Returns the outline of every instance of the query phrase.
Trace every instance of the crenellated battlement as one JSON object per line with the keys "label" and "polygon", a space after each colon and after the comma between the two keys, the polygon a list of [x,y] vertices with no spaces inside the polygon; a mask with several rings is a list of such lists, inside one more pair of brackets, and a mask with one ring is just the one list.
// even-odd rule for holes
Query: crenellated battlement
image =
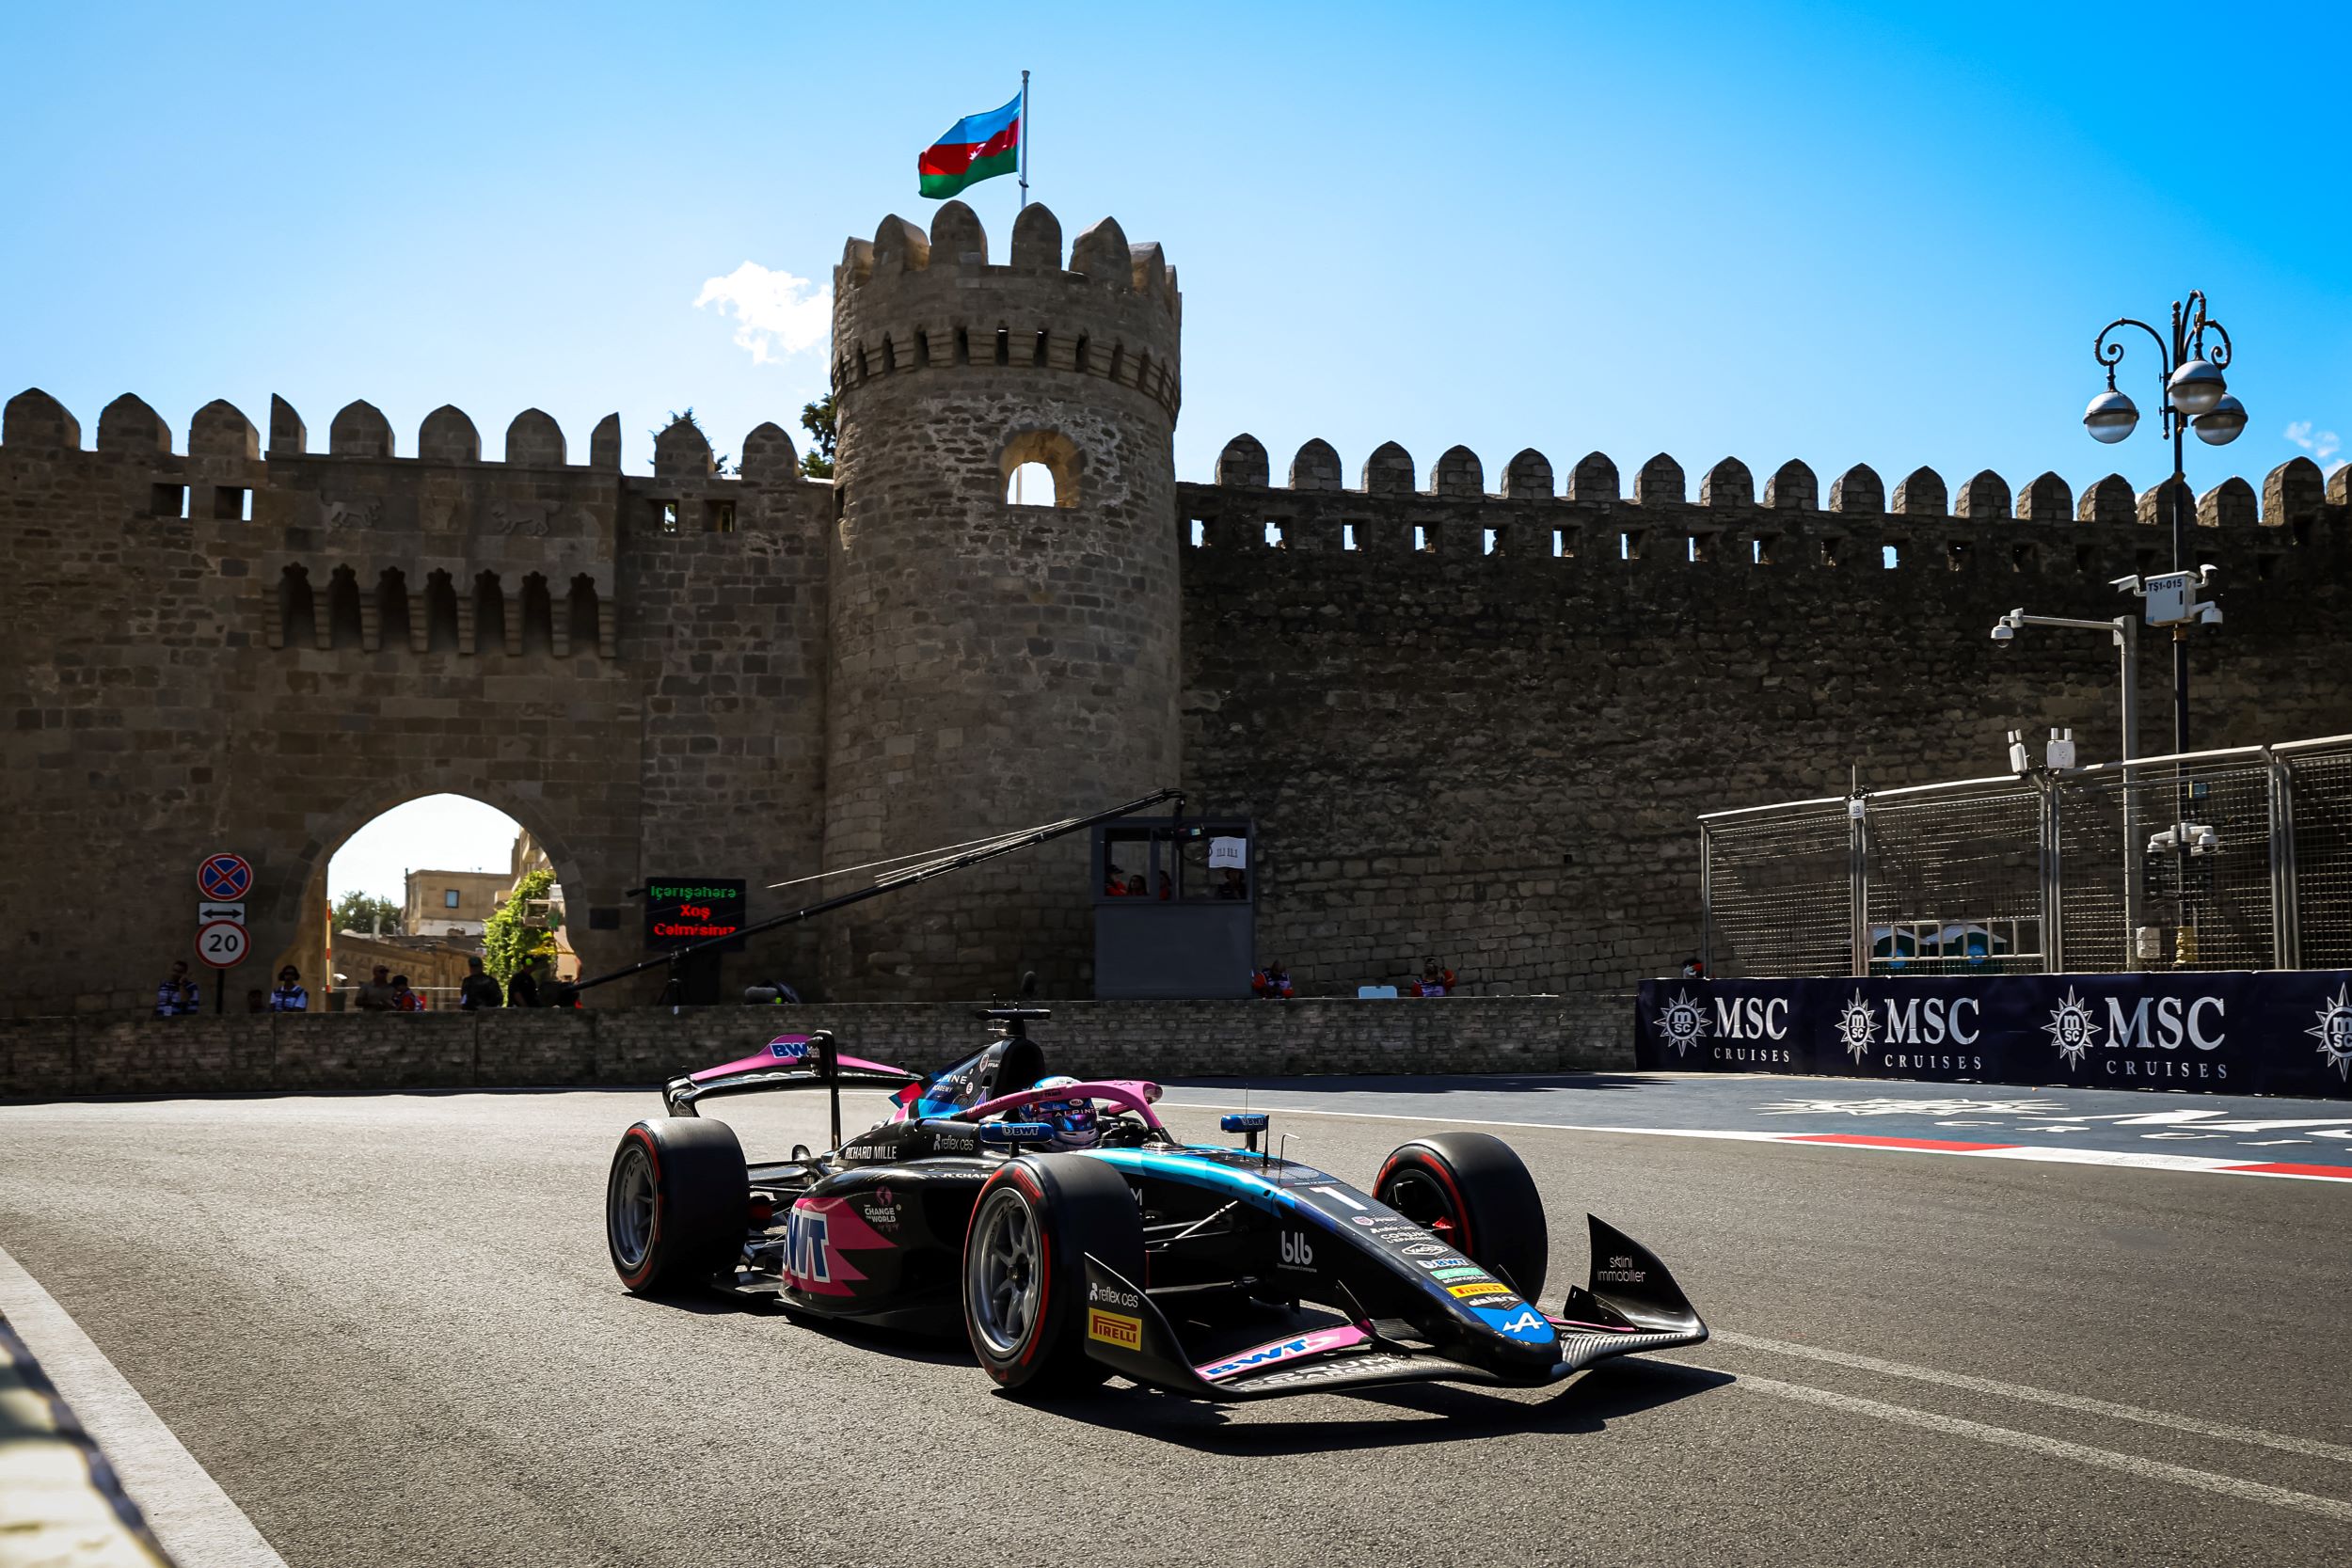
{"label": "crenellated battlement", "polygon": [[[1189,544],[1206,549],[1409,552],[1599,562],[1655,561],[1781,567],[1880,567],[1891,546],[1895,567],[2105,573],[2148,569],[2163,552],[2153,531],[2169,519],[2163,485],[2137,494],[2119,474],[2098,479],[2076,498],[2064,479],[2046,472],[2017,487],[1987,469],[1952,487],[1931,468],[1914,469],[1892,489],[1867,465],[1855,465],[1833,480],[1824,507],[1815,471],[1796,460],[1775,468],[1759,495],[1750,467],[1730,457],[1701,473],[1693,499],[1682,466],[1663,452],[1640,465],[1627,487],[1613,460],[1596,451],[1575,463],[1562,486],[1549,457],[1530,448],[1509,459],[1493,492],[1477,453],[1458,445],[1442,454],[1421,485],[1411,454],[1392,441],[1374,450],[1348,488],[1335,449],[1318,438],[1301,445],[1282,486],[1273,485],[1263,443],[1243,434],[1221,451],[1213,483],[1178,485]],[[2260,490],[2234,475],[2189,500],[2202,546],[2250,550],[2265,576],[2295,552],[2325,542],[2340,549],[2352,535],[2352,467],[2328,476],[2300,455],[2272,470]]]}
{"label": "crenellated battlement", "polygon": [[990,262],[988,235],[968,205],[951,200],[939,208],[929,234],[895,214],[884,218],[872,240],[850,239],[835,273],[832,382],[838,394],[901,372],[995,367],[1031,369],[1101,378],[1149,395],[1174,414],[1181,403],[1180,360],[1181,297],[1176,274],[1155,243],[1131,244],[1115,219],[1105,218],[1077,237],[1064,264],[1060,221],[1041,203],[1025,207],[1014,224],[1007,263]]}

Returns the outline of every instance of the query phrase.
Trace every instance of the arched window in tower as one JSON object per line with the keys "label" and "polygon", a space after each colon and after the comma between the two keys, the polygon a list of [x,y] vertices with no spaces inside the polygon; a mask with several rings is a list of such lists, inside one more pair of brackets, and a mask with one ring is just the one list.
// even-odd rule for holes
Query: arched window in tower
{"label": "arched window in tower", "polygon": [[379,646],[406,648],[411,642],[411,622],[408,593],[405,574],[400,568],[388,568],[380,574],[376,588]]}
{"label": "arched window in tower", "polygon": [[580,573],[573,578],[568,597],[567,627],[569,643],[573,653],[598,651],[598,594],[592,577]]}
{"label": "arched window in tower", "polygon": [[459,645],[459,622],[457,601],[451,575],[446,569],[437,569],[427,576],[425,593],[427,626],[426,648],[428,653],[455,652]]}
{"label": "arched window in tower", "polygon": [[552,604],[547,581],[543,574],[532,572],[523,578],[520,596],[520,645],[524,654],[552,652]]}
{"label": "arched window in tower", "polygon": [[314,647],[316,642],[314,596],[306,567],[294,563],[283,568],[278,587],[281,647]]}
{"label": "arched window in tower", "polygon": [[337,567],[331,577],[329,587],[329,646],[333,648],[360,647],[364,637],[360,594],[355,570],[347,565]]}
{"label": "arched window in tower", "polygon": [[1015,436],[1007,446],[1000,461],[1005,483],[1004,498],[1009,504],[1068,508],[1078,505],[1080,459],[1076,447],[1067,436],[1054,431],[1028,431]]}
{"label": "arched window in tower", "polygon": [[506,641],[506,611],[505,595],[498,574],[485,570],[477,575],[474,587],[475,608],[475,650],[480,654],[504,650]]}

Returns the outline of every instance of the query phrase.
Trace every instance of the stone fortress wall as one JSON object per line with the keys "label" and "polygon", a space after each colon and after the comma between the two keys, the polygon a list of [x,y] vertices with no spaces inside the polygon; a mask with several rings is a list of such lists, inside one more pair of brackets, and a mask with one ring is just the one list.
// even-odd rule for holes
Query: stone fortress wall
{"label": "stone fortress wall", "polygon": [[[566,891],[585,974],[642,952],[633,889],[654,873],[787,878],[1184,784],[1196,811],[1254,815],[1261,841],[1260,955],[1288,959],[1304,990],[1347,990],[1439,955],[1481,991],[1613,990],[1681,957],[1695,929],[1695,812],[1800,794],[1996,770],[2010,725],[2073,724],[2090,758],[2114,756],[2112,659],[2088,637],[2029,635],[1998,652],[1985,632],[2002,610],[2115,614],[2109,578],[2169,560],[2158,500],[2110,477],[2076,499],[2051,475],[2024,485],[1849,471],[1829,487],[1791,464],[1762,485],[1730,460],[1689,483],[1663,456],[1623,482],[1598,454],[1559,477],[1537,452],[1512,458],[1492,493],[1476,457],[1456,447],[1422,484],[1406,453],[1384,446],[1347,489],[1335,452],[1310,442],[1278,488],[1256,441],[1230,444],[1212,484],[1174,480],[1181,295],[1160,252],[1099,224],[1064,254],[1052,214],[1030,207],[999,265],[967,208],[948,203],[927,234],[893,217],[836,275],[837,483],[805,481],[787,434],[763,424],[723,477],[701,432],[675,423],[625,472],[617,419],[595,430],[581,464],[546,415],[517,416],[493,462],[463,412],[437,409],[405,456],[374,408],[350,404],[315,451],[295,410],[274,399],[266,436],[223,402],[198,412],[183,445],[135,397],[108,405],[87,449],[75,419],[38,390],[9,400],[0,422],[0,1013],[104,1012],[145,1006],[165,962],[190,950],[197,860],[228,847],[256,863],[255,945],[320,971],[326,861],[347,834],[400,800],[450,789],[505,809],[546,846]],[[2200,745],[2352,730],[2345,665],[2347,482],[2297,458],[2253,487],[2233,479],[2197,500],[2196,558],[2219,564],[2229,624],[2196,642]],[[842,1000],[984,995],[1035,966],[1052,995],[1088,994],[1086,886],[1075,847],[876,902],[860,917],[762,939],[730,975],[779,974]],[[1029,459],[1056,469],[1055,508],[1006,506],[1003,476]],[[2161,747],[2163,657],[2150,644],[2146,742]],[[590,994],[596,1005],[650,998],[651,978]],[[806,888],[753,896],[755,918],[808,898]]]}

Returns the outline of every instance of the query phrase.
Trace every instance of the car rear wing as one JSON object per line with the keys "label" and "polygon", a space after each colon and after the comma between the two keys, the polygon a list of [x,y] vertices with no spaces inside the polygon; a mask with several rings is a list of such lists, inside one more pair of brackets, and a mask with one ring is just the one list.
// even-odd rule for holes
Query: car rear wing
{"label": "car rear wing", "polygon": [[775,1037],[759,1053],[669,1080],[663,1089],[664,1105],[671,1116],[698,1117],[698,1101],[718,1097],[791,1088],[826,1087],[831,1091],[834,1146],[839,1144],[839,1087],[846,1083],[898,1087],[926,1081],[923,1073],[840,1053],[830,1031]]}

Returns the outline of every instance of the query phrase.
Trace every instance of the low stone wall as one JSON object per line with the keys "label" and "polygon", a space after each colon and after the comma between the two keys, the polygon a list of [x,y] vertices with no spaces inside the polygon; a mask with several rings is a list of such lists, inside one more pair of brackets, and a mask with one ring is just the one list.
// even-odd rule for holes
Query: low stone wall
{"label": "low stone wall", "polygon": [[[976,1049],[988,1036],[973,1004],[875,1004],[778,1007],[653,1008],[424,1014],[215,1015],[116,1021],[56,1018],[0,1020],[0,1098],[33,1099],[98,1095],[642,1085],[749,1053],[776,1033],[831,1029],[849,1053],[930,1069]],[[1632,1069],[1632,996],[1597,993],[1573,996],[1456,998],[1422,1001],[1061,1002],[1033,1032],[1057,1071],[1155,1078],[1243,1075],[1547,1072]]]}

